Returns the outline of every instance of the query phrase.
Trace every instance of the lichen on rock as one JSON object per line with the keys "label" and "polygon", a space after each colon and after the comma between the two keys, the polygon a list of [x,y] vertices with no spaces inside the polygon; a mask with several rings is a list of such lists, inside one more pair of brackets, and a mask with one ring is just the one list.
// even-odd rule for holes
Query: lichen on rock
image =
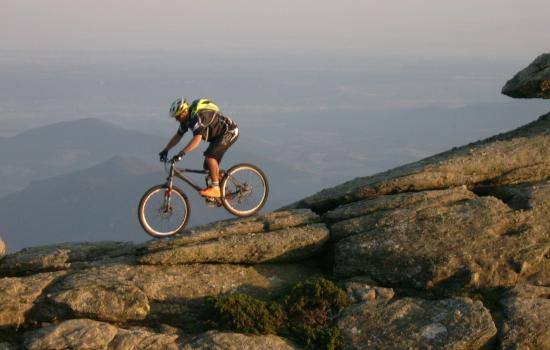
{"label": "lichen on rock", "polygon": [[416,298],[403,298],[388,304],[370,303],[355,304],[344,311],[338,322],[339,329],[343,332],[344,342],[343,349],[405,349],[420,348],[443,349],[482,349],[489,345],[495,337],[497,330],[489,312],[480,302],[475,302],[467,298],[456,298],[430,301]]}
{"label": "lichen on rock", "polygon": [[0,327],[17,327],[24,324],[27,320],[27,312],[31,309],[42,294],[44,289],[50,285],[54,281],[65,274],[65,272],[57,272],[55,273],[43,273],[25,277],[10,277],[0,278]]}
{"label": "lichen on rock", "polygon": [[546,287],[529,285],[518,285],[509,290],[503,297],[501,301],[504,312],[504,318],[501,339],[502,349],[550,349],[550,288]]}

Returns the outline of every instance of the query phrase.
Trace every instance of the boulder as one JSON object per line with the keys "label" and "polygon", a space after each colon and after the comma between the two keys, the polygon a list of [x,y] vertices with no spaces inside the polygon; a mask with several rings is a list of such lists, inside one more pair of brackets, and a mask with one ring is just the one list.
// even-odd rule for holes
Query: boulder
{"label": "boulder", "polygon": [[503,325],[500,336],[501,348],[506,350],[519,349],[550,349],[550,288],[528,285],[518,285],[506,292],[501,302],[504,312],[504,316]]}
{"label": "boulder", "polygon": [[121,350],[138,349],[180,349],[177,343],[178,336],[159,334],[140,329],[128,330],[119,328],[104,322],[100,322],[88,319],[74,319],[40,329],[25,334],[24,347],[30,350],[69,349],[117,349]]}
{"label": "boulder", "polygon": [[234,333],[210,331],[194,338],[190,343],[183,347],[184,350],[240,350],[244,349],[251,350],[262,350],[266,349],[281,350],[288,350],[299,349],[301,348],[286,339],[272,335],[249,335]]}
{"label": "boulder", "polygon": [[12,254],[8,255],[0,261],[0,276],[5,275],[26,275],[34,273],[50,271],[65,270],[75,265],[81,264],[86,266],[96,261],[130,255],[134,255],[136,248],[135,244],[123,242],[107,242],[79,243],[67,243],[55,245],[26,248]]}
{"label": "boulder", "polygon": [[334,272],[338,278],[366,275],[383,284],[428,289],[436,287],[455,289],[507,286],[526,281],[542,285],[550,283],[550,263],[547,258],[550,248],[547,195],[550,190],[550,182],[523,185],[526,200],[533,207],[525,210],[515,210],[500,199],[492,196],[473,197],[465,191],[463,198],[455,202],[442,200],[446,196],[436,196],[426,194],[424,198],[433,198],[433,203],[421,201],[408,207],[391,209],[381,206],[381,211],[375,211],[361,217],[352,218],[333,225],[333,230],[341,239],[335,243],[335,253]]}
{"label": "boulder", "polygon": [[489,312],[479,301],[475,302],[467,298],[456,298],[440,300],[426,300],[414,298],[404,298],[388,303],[368,303],[355,304],[343,311],[342,315],[337,322],[337,326],[343,332],[344,344],[342,349],[438,349],[469,350],[487,348],[497,334],[497,330]]}
{"label": "boulder", "polygon": [[297,227],[292,227],[264,233],[252,233],[244,235],[227,236],[214,240],[180,246],[170,249],[166,249],[146,254],[138,260],[143,264],[157,264],[168,265],[188,263],[222,263],[245,264],[255,264],[267,262],[295,262],[309,258],[318,253],[329,238],[329,232],[324,224],[313,224]]}
{"label": "boulder", "polygon": [[506,83],[502,89],[502,93],[511,97],[518,98],[550,98],[550,53],[546,53],[539,56],[530,64],[524,69],[519,72],[510,80]]}
{"label": "boulder", "polygon": [[204,297],[237,291],[265,299],[277,296],[290,286],[320,272],[315,268],[311,268],[304,264],[291,265],[287,264],[247,266],[215,264],[200,264],[169,266],[142,266],[119,264],[113,264],[108,266],[96,267],[74,272],[54,285],[42,299],[32,316],[36,321],[48,321],[54,319],[65,319],[79,317],[91,318],[102,321],[120,322],[145,320],[151,322],[176,323],[184,328],[192,327],[193,312],[201,312],[189,308],[196,307],[200,308]]}
{"label": "boulder", "polygon": [[56,279],[64,274],[64,272],[58,272],[56,273],[44,273],[26,277],[19,278],[15,277],[0,278],[0,327],[16,327],[25,323],[26,319],[26,313],[34,306],[35,302],[40,296],[45,288],[49,286]]}
{"label": "boulder", "polygon": [[320,214],[348,203],[389,194],[451,188],[465,185],[474,191],[479,188],[545,180],[550,178],[550,113],[541,116],[538,120],[512,131],[441,153],[425,159],[373,175],[354,179],[343,184],[320,192],[290,205],[285,209],[300,208],[309,208]]}

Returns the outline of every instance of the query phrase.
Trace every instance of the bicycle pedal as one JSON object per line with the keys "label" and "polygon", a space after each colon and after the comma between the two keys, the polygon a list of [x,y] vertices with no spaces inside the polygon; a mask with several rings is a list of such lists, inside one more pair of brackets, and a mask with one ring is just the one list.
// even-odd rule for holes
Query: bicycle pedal
{"label": "bicycle pedal", "polygon": [[205,198],[205,202],[208,207],[213,208],[217,206],[218,206],[218,204],[216,200],[211,198]]}

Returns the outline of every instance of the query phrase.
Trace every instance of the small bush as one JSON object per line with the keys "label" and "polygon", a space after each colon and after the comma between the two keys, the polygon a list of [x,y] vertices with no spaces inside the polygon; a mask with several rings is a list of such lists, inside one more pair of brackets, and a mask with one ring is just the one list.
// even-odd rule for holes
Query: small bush
{"label": "small bush", "polygon": [[312,349],[336,349],[342,344],[342,337],[340,332],[337,328],[331,327],[333,320],[343,308],[351,304],[350,300],[346,293],[332,282],[323,278],[318,278],[305,281],[295,286],[283,300],[283,307],[286,312],[289,322],[289,327],[292,334],[300,338],[307,348]]}
{"label": "small bush", "polygon": [[332,282],[323,278],[319,278],[306,281],[295,286],[284,299],[283,306],[290,320],[301,324],[324,327],[345,307],[351,304],[349,297],[343,290],[339,288]]}
{"label": "small bush", "polygon": [[339,349],[343,344],[343,337],[341,332],[338,328],[334,327],[315,328],[309,327],[305,327],[301,328],[297,328],[294,333],[299,336],[306,349],[325,350],[332,350]]}
{"label": "small bush", "polygon": [[318,278],[305,281],[295,286],[282,300],[281,304],[273,302],[268,303],[240,293],[230,295],[210,297],[206,300],[210,310],[209,317],[215,317],[215,322],[219,328],[250,334],[281,334],[298,340],[308,349],[323,350],[335,350],[342,346],[343,340],[340,330],[333,326],[333,320],[343,308],[352,303],[346,293],[330,281],[323,278]]}
{"label": "small bush", "polygon": [[217,322],[221,328],[251,334],[276,334],[283,325],[285,321],[285,315],[279,304],[272,302],[267,303],[244,294],[237,293],[230,295],[211,297],[207,299],[207,303],[217,317]]}

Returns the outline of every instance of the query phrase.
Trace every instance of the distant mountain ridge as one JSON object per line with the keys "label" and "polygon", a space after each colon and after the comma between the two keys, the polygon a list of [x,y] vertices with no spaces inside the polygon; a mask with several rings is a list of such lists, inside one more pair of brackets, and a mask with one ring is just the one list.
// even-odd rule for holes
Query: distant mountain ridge
{"label": "distant mountain ridge", "polygon": [[0,196],[12,192],[14,188],[23,188],[31,181],[64,174],[84,169],[110,158],[115,154],[135,156],[146,158],[156,154],[161,142],[160,138],[135,131],[126,130],[113,124],[93,118],[88,118],[69,122],[62,122],[26,131],[16,136],[0,138],[0,174],[3,180],[0,186]]}

